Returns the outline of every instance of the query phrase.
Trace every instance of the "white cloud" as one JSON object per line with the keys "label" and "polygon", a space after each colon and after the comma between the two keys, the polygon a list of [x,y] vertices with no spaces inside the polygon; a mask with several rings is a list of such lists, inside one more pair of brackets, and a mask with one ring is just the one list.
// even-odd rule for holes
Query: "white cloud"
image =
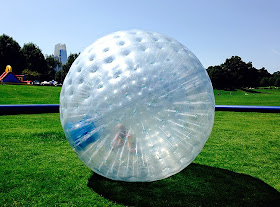
{"label": "white cloud", "polygon": [[272,49],[272,52],[278,55],[280,55],[280,52],[278,50]]}

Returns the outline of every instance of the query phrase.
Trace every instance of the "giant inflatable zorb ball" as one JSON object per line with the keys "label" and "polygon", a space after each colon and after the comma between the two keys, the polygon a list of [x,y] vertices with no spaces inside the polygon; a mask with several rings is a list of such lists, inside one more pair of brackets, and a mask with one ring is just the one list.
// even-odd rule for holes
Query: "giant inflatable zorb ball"
{"label": "giant inflatable zorb ball", "polygon": [[202,149],[210,134],[213,126],[215,104],[212,85],[205,69],[191,51],[175,40],[160,34],[138,30],[120,31],[101,38],[84,50],[75,61],[71,67],[64,81],[60,97],[60,112],[61,122],[68,141],[80,159],[91,169],[95,172],[110,179],[134,182],[141,181],[154,181],[168,177],[182,170],[192,162]]}

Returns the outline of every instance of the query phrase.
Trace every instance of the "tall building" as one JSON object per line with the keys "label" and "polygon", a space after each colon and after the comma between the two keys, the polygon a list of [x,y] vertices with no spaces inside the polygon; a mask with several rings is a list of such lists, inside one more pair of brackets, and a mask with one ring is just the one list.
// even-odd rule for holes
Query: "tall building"
{"label": "tall building", "polygon": [[[54,53],[54,57],[62,64],[60,65],[63,65],[67,63],[67,54],[66,45],[64,44],[59,43],[55,45]],[[61,67],[57,67],[56,70],[56,71],[61,69]]]}

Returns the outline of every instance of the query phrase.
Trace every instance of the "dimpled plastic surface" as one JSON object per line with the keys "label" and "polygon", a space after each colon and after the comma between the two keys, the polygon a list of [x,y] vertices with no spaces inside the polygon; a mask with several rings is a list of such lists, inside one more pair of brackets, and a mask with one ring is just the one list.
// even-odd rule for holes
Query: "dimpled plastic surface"
{"label": "dimpled plastic surface", "polygon": [[121,31],[102,37],[83,51],[72,65],[63,85],[60,97],[60,110],[61,122],[68,141],[81,160],[93,171],[110,179],[134,182],[141,181],[154,181],[168,177],[182,170],[192,162],[202,149],[210,134],[213,126],[215,104],[212,85],[206,71],[196,57],[185,47],[175,40],[160,34],[136,30]]}

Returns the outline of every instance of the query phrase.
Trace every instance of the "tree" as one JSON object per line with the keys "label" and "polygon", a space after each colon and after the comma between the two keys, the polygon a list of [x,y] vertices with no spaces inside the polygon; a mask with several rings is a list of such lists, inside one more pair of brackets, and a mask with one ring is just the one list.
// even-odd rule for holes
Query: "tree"
{"label": "tree", "polygon": [[40,74],[36,71],[32,71],[28,69],[24,69],[22,72],[23,75],[25,75],[25,79],[28,80],[32,80],[32,81],[40,79]]}
{"label": "tree", "polygon": [[280,71],[276,71],[278,72],[274,72],[272,75],[272,79],[274,79],[272,81],[274,86],[279,87],[280,85]]}
{"label": "tree", "polygon": [[230,59],[226,59],[225,63],[224,63],[220,66],[230,74],[230,79],[229,79],[231,87],[234,88],[240,88],[248,86],[246,83],[246,79],[248,78],[249,70],[252,69],[252,64],[249,62],[247,65],[240,57],[236,56],[232,56]]}
{"label": "tree", "polygon": [[269,86],[270,86],[270,78],[268,77],[262,77],[260,81],[259,86],[264,86],[262,87]]}
{"label": "tree", "polygon": [[280,87],[280,77],[275,80],[275,85],[276,87]]}
{"label": "tree", "polygon": [[25,59],[25,68],[28,68],[29,70],[38,72],[40,75],[40,80],[42,80],[42,78],[45,78],[45,75],[48,69],[47,63],[42,53],[40,48],[36,45],[32,43],[27,43],[22,47],[21,51]]}
{"label": "tree", "polygon": [[270,77],[271,75],[263,66],[262,68],[258,70],[259,76],[259,77],[263,78],[261,77]]}
{"label": "tree", "polygon": [[21,49],[18,43],[15,41],[10,37],[4,34],[0,36],[0,71],[4,71],[6,65],[11,65],[15,74],[21,74],[22,70],[24,69],[24,65],[23,56],[20,50]]}
{"label": "tree", "polygon": [[63,71],[66,75],[67,74],[69,70],[73,63],[79,55],[81,53],[77,54],[76,53],[74,54],[70,54],[70,56],[69,56],[66,64],[62,66]]}
{"label": "tree", "polygon": [[63,69],[59,70],[55,73],[55,81],[62,83],[65,77],[65,76],[62,75],[62,70]]}
{"label": "tree", "polygon": [[225,70],[220,66],[211,66],[207,68],[207,71],[212,82],[213,87],[217,89],[221,89],[230,88],[229,75],[227,71]]}
{"label": "tree", "polygon": [[66,64],[62,66],[62,69],[56,72],[55,76],[55,80],[59,82],[63,82],[69,70],[73,63],[79,55],[81,53],[77,54],[76,53],[74,54],[70,54],[70,56],[69,56]]}
{"label": "tree", "polygon": [[253,67],[251,62],[247,63],[248,70],[245,77],[246,77],[244,84],[245,87],[258,87],[259,85],[260,80],[259,78],[259,74],[258,70],[254,67]]}
{"label": "tree", "polygon": [[55,58],[53,57],[55,56],[50,55],[48,56],[47,54],[46,59],[47,67],[47,71],[43,74],[46,79],[55,79],[55,73],[56,75],[55,69],[58,68],[56,67],[61,65],[61,63]]}
{"label": "tree", "polygon": [[208,67],[207,71],[212,82],[214,88],[221,89],[229,89],[249,87],[253,87],[274,85],[274,83],[277,79],[269,73],[264,67],[259,70],[252,66],[252,62],[245,63],[240,57],[236,56],[232,56],[232,57],[228,59],[222,64],[218,66],[212,66]]}

